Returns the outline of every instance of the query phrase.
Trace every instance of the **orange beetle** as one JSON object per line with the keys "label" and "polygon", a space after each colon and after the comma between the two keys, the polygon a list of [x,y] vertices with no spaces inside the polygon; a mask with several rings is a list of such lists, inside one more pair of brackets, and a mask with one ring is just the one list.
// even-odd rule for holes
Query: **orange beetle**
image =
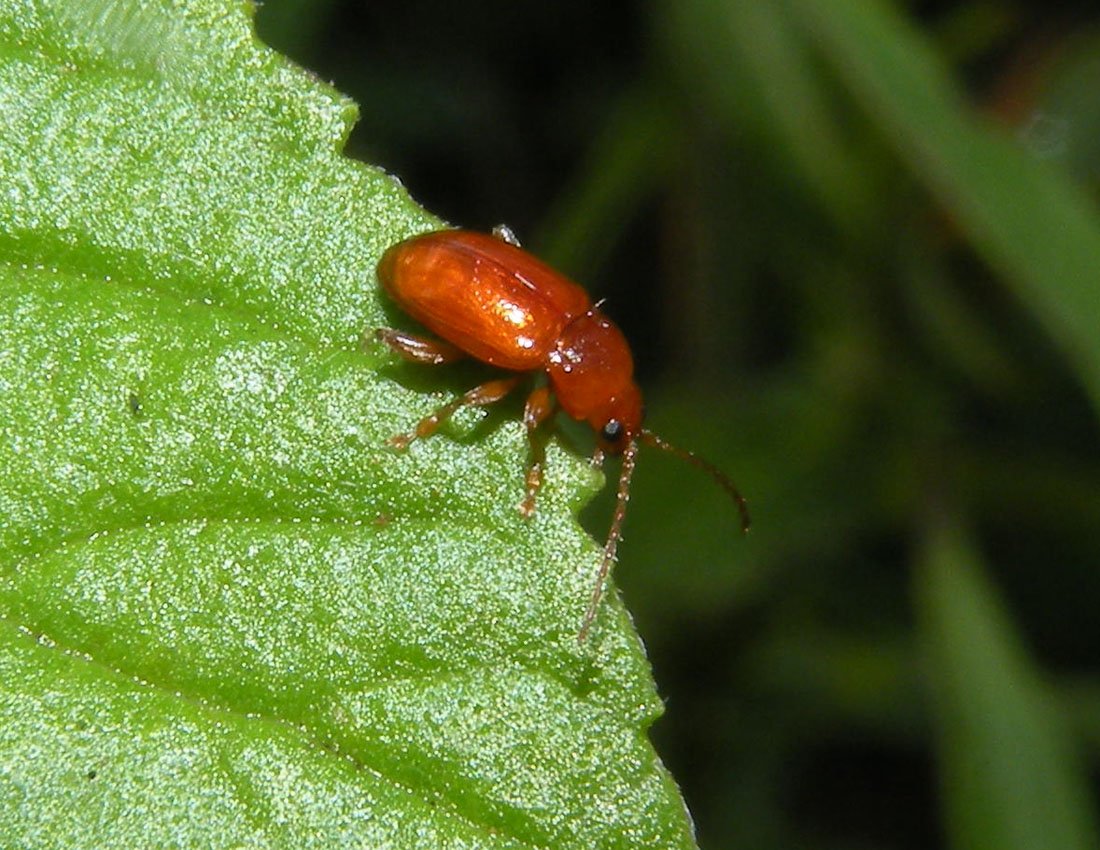
{"label": "orange beetle", "polygon": [[[446,364],[467,355],[515,373],[546,372],[548,383],[531,390],[523,415],[532,452],[521,511],[525,517],[533,516],[536,495],[542,482],[545,450],[535,431],[555,410],[556,405],[576,420],[587,422],[595,431],[599,447],[592,461],[600,466],[605,452],[623,456],[617,503],[592,597],[578,636],[583,641],[596,613],[619,540],[639,441],[671,452],[709,472],[738,504],[745,532],[750,524],[745,501],[728,477],[690,452],[678,449],[642,427],[643,407],[641,394],[633,378],[633,355],[621,331],[600,312],[583,289],[522,249],[509,229],[500,225],[491,235],[459,230],[443,230],[414,237],[388,248],[378,265],[378,276],[392,300],[443,340],[429,340],[390,328],[379,329],[376,336],[408,360],[426,364]],[[524,376],[520,374],[484,383],[421,420],[412,432],[395,436],[390,443],[401,450],[416,438],[429,436],[460,407],[493,404],[513,390]]]}

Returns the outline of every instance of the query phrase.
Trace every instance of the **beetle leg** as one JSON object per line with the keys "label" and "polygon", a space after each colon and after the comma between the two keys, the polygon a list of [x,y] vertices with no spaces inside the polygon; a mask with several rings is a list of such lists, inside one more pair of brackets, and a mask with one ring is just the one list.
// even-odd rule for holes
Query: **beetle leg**
{"label": "beetle leg", "polygon": [[493,236],[513,246],[518,248],[522,247],[520,241],[512,229],[506,224],[501,223],[493,227],[492,232]]}
{"label": "beetle leg", "polygon": [[540,386],[531,392],[526,401],[523,419],[527,432],[531,453],[531,459],[525,476],[526,494],[519,507],[521,514],[528,519],[534,515],[536,495],[541,486],[545,461],[545,441],[536,429],[554,413],[555,401],[548,386]]}
{"label": "beetle leg", "polygon": [[387,443],[399,450],[404,450],[416,439],[430,436],[460,408],[468,406],[485,406],[496,402],[503,398],[519,383],[521,375],[512,378],[493,380],[473,388],[462,396],[447,404],[440,407],[420,421],[410,433],[394,435]]}
{"label": "beetle leg", "polygon": [[375,332],[375,337],[407,360],[421,364],[440,365],[456,361],[465,357],[464,353],[454,345],[441,340],[425,339],[393,328],[378,328]]}

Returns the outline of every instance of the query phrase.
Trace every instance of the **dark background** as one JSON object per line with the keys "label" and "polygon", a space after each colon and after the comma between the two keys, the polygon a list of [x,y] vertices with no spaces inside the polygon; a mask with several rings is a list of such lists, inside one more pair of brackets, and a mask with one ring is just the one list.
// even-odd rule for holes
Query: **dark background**
{"label": "dark background", "polygon": [[[651,734],[684,791],[704,848],[909,848],[975,845],[951,818],[953,754],[970,751],[935,698],[938,666],[918,578],[940,526],[965,536],[1026,673],[1020,699],[1051,693],[1069,773],[1092,806],[1100,741],[1100,465],[1094,407],[1059,348],[982,257],[891,143],[880,117],[859,104],[783,0],[720,0],[503,2],[271,0],[257,13],[260,37],[357,100],[362,112],[346,152],[398,175],[424,208],[455,224],[482,230],[507,221],[528,247],[586,285],[631,338],[653,429],[729,470],[751,501],[755,528],[742,540],[733,508],[708,478],[668,457],[642,454],[617,579],[649,650],[668,711]],[[1100,16],[1093,5],[978,1],[896,4],[916,38],[941,62],[972,112],[1094,194],[1100,174]],[[612,504],[608,493],[585,516],[601,540]],[[1048,769],[1042,760],[1020,766],[1024,777]]]}

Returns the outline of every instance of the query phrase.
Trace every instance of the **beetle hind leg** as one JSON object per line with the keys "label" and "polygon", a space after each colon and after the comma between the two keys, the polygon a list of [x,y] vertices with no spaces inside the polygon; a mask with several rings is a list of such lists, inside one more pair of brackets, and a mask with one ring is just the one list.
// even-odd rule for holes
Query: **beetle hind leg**
{"label": "beetle hind leg", "polygon": [[430,436],[460,408],[470,406],[487,406],[504,398],[520,382],[520,376],[511,378],[494,380],[477,386],[453,401],[438,408],[419,422],[412,431],[394,436],[388,441],[389,445],[399,450],[405,450],[414,440]]}
{"label": "beetle hind leg", "polygon": [[374,336],[408,361],[428,365],[441,365],[459,360],[465,356],[463,352],[455,346],[444,341],[424,338],[393,328],[377,328]]}

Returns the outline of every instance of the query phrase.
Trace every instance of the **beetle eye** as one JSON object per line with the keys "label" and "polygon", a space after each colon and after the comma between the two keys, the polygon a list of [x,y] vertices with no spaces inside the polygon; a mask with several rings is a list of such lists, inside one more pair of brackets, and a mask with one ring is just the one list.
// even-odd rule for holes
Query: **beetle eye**
{"label": "beetle eye", "polygon": [[615,443],[620,440],[623,435],[624,430],[622,424],[616,419],[610,419],[603,427],[601,431],[601,438],[609,443]]}

